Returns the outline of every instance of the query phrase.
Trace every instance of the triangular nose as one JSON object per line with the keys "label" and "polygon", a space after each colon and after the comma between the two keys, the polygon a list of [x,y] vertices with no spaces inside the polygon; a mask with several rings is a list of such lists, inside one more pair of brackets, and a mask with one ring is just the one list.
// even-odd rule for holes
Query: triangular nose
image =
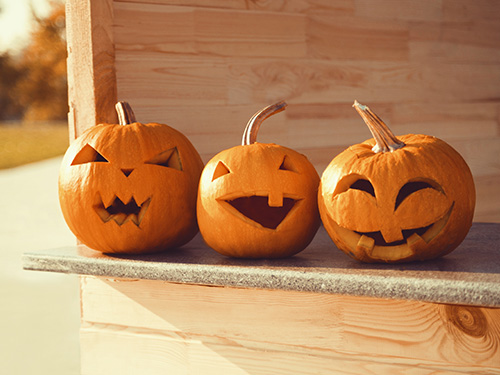
{"label": "triangular nose", "polygon": [[127,177],[132,173],[134,169],[121,169],[122,173]]}

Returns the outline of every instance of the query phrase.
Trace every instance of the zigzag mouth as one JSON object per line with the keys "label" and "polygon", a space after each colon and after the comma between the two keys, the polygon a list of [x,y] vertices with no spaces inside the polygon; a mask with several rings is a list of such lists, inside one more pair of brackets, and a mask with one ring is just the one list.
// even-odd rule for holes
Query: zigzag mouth
{"label": "zigzag mouth", "polygon": [[152,198],[150,197],[140,204],[137,203],[134,197],[133,197],[126,203],[116,196],[110,205],[106,207],[103,202],[101,197],[98,193],[97,205],[94,205],[94,209],[103,222],[107,223],[112,220],[116,222],[120,226],[130,221],[132,221],[135,225],[139,227],[149,206]]}
{"label": "zigzag mouth", "polygon": [[251,196],[246,196],[224,201],[228,203],[240,213],[249,219],[257,223],[266,228],[272,229],[276,229],[286,217],[294,206],[297,200],[290,198],[284,197],[282,206],[276,207],[269,206],[268,202],[269,198],[268,196],[260,196],[255,195]]}

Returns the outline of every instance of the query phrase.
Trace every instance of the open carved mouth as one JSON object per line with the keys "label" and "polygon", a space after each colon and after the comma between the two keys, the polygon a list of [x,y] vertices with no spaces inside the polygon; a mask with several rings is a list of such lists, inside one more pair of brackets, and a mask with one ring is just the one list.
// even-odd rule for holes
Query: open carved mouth
{"label": "open carved mouth", "polygon": [[399,241],[390,242],[390,243],[386,242],[382,235],[380,231],[374,232],[360,232],[356,231],[357,234],[371,238],[374,240],[374,246],[396,246],[401,245],[407,243],[407,241],[414,233],[420,236],[424,235],[427,231],[433,224],[427,226],[414,229],[406,230],[402,230],[403,239]]}
{"label": "open carved mouth", "polygon": [[298,200],[284,197],[282,206],[276,207],[269,206],[268,200],[268,196],[258,196],[254,195],[252,196],[247,196],[225,201],[243,215],[253,221],[266,228],[272,229],[276,229],[285,218]]}
{"label": "open carved mouth", "polygon": [[415,255],[415,250],[418,244],[423,242],[428,243],[438,235],[447,223],[452,211],[454,205],[453,203],[444,216],[432,224],[424,227],[402,231],[404,239],[399,241],[388,243],[384,240],[380,232],[357,232],[341,227],[332,220],[338,231],[348,244],[352,251],[358,254],[358,258],[363,258],[367,256],[372,259],[382,259],[386,261],[396,261],[405,259]]}
{"label": "open carved mouth", "polygon": [[99,195],[98,202],[94,207],[96,212],[103,222],[108,222],[113,220],[120,226],[131,220],[135,225],[139,226],[151,202],[151,197],[140,204],[137,203],[134,197],[133,197],[126,203],[116,196],[110,205],[106,207],[102,201],[101,197]]}

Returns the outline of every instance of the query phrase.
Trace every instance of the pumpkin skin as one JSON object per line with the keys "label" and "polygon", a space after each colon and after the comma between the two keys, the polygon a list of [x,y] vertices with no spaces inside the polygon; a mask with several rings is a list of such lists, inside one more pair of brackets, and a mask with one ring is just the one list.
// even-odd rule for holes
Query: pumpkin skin
{"label": "pumpkin skin", "polygon": [[[63,159],[59,175],[59,199],[63,215],[70,229],[81,242],[94,249],[104,252],[134,254],[160,251],[183,245],[193,238],[198,231],[195,212],[198,181],[204,165],[198,153],[188,139],[180,132],[164,124],[153,123],[143,124],[138,122],[121,120],[121,124],[102,124],[89,128],[70,145]],[[127,103],[118,103],[117,109],[122,105]],[[129,116],[134,117],[130,109]]]}
{"label": "pumpkin skin", "polygon": [[[222,255],[241,258],[278,258],[290,256],[303,250],[311,241],[318,229],[320,222],[316,198],[319,181],[319,176],[314,167],[305,156],[289,148],[273,144],[256,143],[256,130],[260,124],[261,120],[283,109],[286,103],[280,102],[257,113],[250,121],[243,138],[243,144],[223,151],[214,156],[206,165],[201,175],[197,205],[197,214],[200,231],[206,244]],[[271,111],[259,119],[258,115],[267,110]],[[258,125],[250,124],[256,118]]]}
{"label": "pumpkin skin", "polygon": [[[328,233],[338,248],[354,258],[364,262],[386,262],[391,263],[438,258],[454,250],[464,239],[472,225],[475,203],[475,189],[472,175],[468,166],[460,154],[445,142],[432,136],[411,134],[398,137],[386,143],[373,139],[350,147],[335,157],[323,173],[318,193],[318,201],[321,218]],[[393,136],[383,122],[366,107],[356,102],[355,107],[363,115],[376,139],[383,133]],[[376,129],[379,120],[385,128],[380,131]],[[368,110],[373,116],[367,115]]]}

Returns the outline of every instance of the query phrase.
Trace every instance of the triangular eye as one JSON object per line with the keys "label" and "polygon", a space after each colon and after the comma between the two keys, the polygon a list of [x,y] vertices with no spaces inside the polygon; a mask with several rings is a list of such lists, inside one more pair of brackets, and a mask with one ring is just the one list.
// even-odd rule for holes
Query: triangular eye
{"label": "triangular eye", "polygon": [[366,179],[359,179],[354,182],[354,183],[350,185],[350,189],[352,189],[364,191],[375,197],[375,193],[374,188],[370,181]]}
{"label": "triangular eye", "polygon": [[297,172],[297,170],[292,162],[289,157],[285,155],[283,160],[279,168],[281,170],[285,170],[290,171]]}
{"label": "triangular eye", "polygon": [[71,164],[72,165],[76,165],[88,163],[93,162],[108,162],[108,160],[101,155],[98,151],[88,144],[86,144],[78,153],[75,157]]}
{"label": "triangular eye", "polygon": [[229,173],[230,173],[230,171],[228,167],[221,161],[219,161],[215,169],[212,180],[213,181],[218,178]]}
{"label": "triangular eye", "polygon": [[179,154],[177,147],[175,147],[164,151],[158,154],[144,163],[148,164],[152,164],[172,168],[181,171],[183,170]]}

